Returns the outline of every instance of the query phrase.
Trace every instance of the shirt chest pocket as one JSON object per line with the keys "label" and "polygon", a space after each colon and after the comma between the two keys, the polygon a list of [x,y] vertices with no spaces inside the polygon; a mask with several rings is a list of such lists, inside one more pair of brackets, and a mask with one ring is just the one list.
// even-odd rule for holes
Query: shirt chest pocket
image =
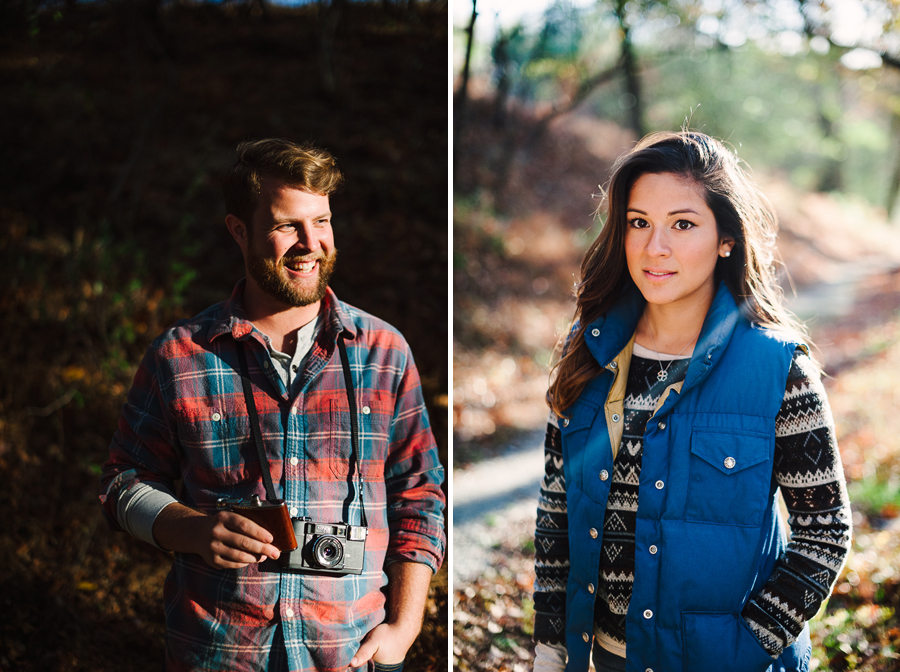
{"label": "shirt chest pocket", "polygon": [[770,435],[760,432],[694,428],[691,438],[690,475],[685,513],[685,519],[689,521],[715,523],[749,527],[759,525],[766,507],[771,487],[773,439]]}
{"label": "shirt chest pocket", "polygon": [[[179,400],[170,407],[177,421],[179,441],[194,478],[208,488],[230,486],[241,483],[258,474],[259,459],[256,450],[243,398],[222,395]],[[248,463],[254,466],[248,469]]]}
{"label": "shirt chest pocket", "polygon": [[[356,457],[361,460],[361,473],[364,480],[381,479],[384,473],[384,463],[390,438],[393,415],[393,401],[391,396],[374,392],[361,393],[357,390],[357,417],[360,455]],[[329,453],[326,457],[328,470],[333,476],[343,479],[348,477],[351,459],[351,416],[347,399],[334,397],[329,402]]]}

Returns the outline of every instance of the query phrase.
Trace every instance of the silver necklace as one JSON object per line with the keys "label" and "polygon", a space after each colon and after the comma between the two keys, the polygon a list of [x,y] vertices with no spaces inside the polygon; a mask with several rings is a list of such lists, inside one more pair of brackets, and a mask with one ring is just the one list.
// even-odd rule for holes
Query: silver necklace
{"label": "silver necklace", "polygon": [[668,376],[667,370],[671,365],[686,349],[692,343],[696,341],[696,337],[687,343],[675,357],[666,364],[665,368],[662,367],[661,356],[657,348],[652,332],[649,328],[649,323],[648,325],[648,332],[651,338],[660,368],[660,370],[657,374],[658,381],[663,382],[667,380]]}

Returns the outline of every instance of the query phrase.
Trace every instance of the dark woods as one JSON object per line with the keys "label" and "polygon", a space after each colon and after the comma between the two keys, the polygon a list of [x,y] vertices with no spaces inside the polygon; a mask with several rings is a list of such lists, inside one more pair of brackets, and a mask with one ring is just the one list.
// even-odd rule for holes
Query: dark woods
{"label": "dark woods", "polygon": [[[332,285],[340,297],[390,321],[406,335],[416,355],[435,432],[446,463],[447,319],[447,5],[439,2],[322,2],[289,10],[260,0],[221,3],[145,2],[48,3],[14,0],[0,5],[0,148],[0,254],[3,262],[0,310],[5,345],[0,351],[0,471],[3,475],[0,589],[3,610],[17,615],[0,623],[0,669],[139,670],[159,668],[162,652],[162,583],[170,561],[153,549],[106,530],[97,503],[97,479],[123,398],[145,347],[166,325],[227,297],[243,270],[240,253],[226,232],[217,177],[241,139],[269,136],[315,141],[334,152],[347,179],[332,201],[340,259]],[[423,634],[410,656],[410,670],[446,668],[446,570],[435,579]]]}

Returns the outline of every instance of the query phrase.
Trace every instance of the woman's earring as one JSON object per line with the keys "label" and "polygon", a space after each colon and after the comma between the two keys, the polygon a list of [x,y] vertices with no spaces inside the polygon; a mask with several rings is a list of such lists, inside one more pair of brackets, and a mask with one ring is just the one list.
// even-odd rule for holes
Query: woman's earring
{"label": "woman's earring", "polygon": [[730,257],[731,253],[731,251],[729,250],[724,252],[723,257],[728,258],[726,257]]}

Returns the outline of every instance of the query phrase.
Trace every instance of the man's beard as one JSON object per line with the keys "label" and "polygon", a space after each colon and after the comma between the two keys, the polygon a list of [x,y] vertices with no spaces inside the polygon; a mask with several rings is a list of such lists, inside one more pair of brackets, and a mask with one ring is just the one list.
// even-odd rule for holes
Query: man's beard
{"label": "man's beard", "polygon": [[[295,307],[309,306],[323,299],[336,262],[337,252],[335,248],[329,256],[320,251],[317,255],[283,257],[277,261],[257,254],[252,246],[248,249],[247,268],[248,274],[262,290],[282,303]],[[296,285],[289,280],[285,264],[297,261],[309,261],[318,260],[318,271],[315,287],[311,288]]]}

